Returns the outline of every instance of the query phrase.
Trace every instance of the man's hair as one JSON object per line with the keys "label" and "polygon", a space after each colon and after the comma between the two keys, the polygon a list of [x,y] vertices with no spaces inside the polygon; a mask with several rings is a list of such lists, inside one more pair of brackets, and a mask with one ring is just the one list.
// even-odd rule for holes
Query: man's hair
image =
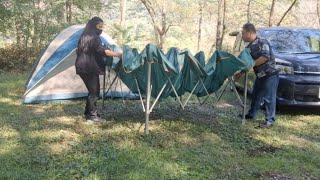
{"label": "man's hair", "polygon": [[256,29],[254,25],[251,23],[247,23],[243,25],[243,30],[247,32],[256,33]]}

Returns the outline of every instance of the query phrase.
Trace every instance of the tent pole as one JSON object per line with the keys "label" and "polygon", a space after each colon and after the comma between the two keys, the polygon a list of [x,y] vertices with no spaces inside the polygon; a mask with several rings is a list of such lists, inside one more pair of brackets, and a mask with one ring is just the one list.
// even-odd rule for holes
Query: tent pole
{"label": "tent pole", "polygon": [[244,95],[243,108],[242,123],[244,126],[246,119],[245,120],[246,109],[247,99],[248,83],[248,73],[246,70],[245,74],[244,89]]}
{"label": "tent pole", "polygon": [[152,63],[148,62],[148,68],[147,72],[148,70],[147,79],[147,86],[146,90],[147,94],[146,104],[145,119],[145,133],[146,135],[149,134],[149,120],[150,110],[150,106],[151,90],[151,64]]}

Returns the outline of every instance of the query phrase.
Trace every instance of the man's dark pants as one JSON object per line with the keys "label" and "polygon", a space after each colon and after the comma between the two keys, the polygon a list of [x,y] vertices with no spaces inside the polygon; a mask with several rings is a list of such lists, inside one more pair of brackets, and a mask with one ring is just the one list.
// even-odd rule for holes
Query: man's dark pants
{"label": "man's dark pants", "polygon": [[251,108],[250,109],[248,115],[254,118],[255,117],[257,112],[260,108],[261,103],[263,102],[265,107],[265,117],[267,122],[271,124],[275,122],[276,102],[276,96],[279,80],[279,76],[280,75],[276,74],[275,75],[267,76],[260,78],[256,78],[253,89],[252,96]]}

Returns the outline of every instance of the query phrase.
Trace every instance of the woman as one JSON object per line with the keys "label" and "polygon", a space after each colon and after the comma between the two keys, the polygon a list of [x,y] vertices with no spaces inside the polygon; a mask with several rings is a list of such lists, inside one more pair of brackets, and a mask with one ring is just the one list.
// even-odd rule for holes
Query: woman
{"label": "woman", "polygon": [[85,110],[84,114],[87,120],[95,122],[101,122],[102,120],[99,115],[97,111],[97,101],[99,97],[100,90],[99,75],[103,75],[105,72],[105,66],[103,60],[103,56],[115,56],[119,57],[123,54],[116,52],[114,52],[102,46],[101,40],[99,36],[101,35],[103,27],[103,20],[98,17],[94,17],[90,20],[89,20],[79,40],[78,45],[77,52],[77,56],[75,64],[76,69],[76,73],[80,76],[87,88],[89,93],[87,98]]}

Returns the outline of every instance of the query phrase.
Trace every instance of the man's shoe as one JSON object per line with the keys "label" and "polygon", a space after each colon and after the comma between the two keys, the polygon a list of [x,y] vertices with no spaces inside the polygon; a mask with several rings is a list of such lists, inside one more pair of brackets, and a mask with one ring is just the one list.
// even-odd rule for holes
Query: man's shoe
{"label": "man's shoe", "polygon": [[266,122],[260,123],[259,127],[262,128],[269,128],[273,126],[273,123],[268,122],[270,121],[264,121]]}
{"label": "man's shoe", "polygon": [[[246,120],[253,120],[254,118],[248,114],[246,114],[245,117]],[[243,115],[241,114],[239,114],[238,117],[242,119]]]}

